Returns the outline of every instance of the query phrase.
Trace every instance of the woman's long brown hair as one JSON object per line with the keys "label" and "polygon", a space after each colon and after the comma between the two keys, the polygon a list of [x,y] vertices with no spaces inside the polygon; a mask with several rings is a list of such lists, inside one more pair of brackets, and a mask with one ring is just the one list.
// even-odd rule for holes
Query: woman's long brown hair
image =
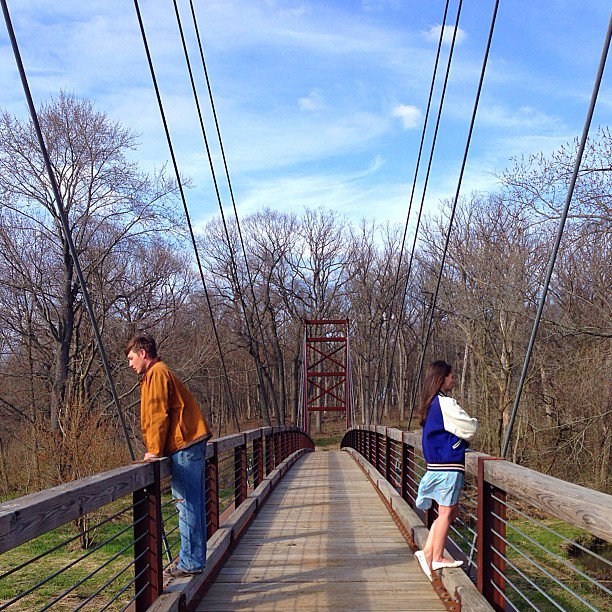
{"label": "woman's long brown hair", "polygon": [[421,390],[421,401],[419,409],[419,422],[421,426],[424,426],[428,413],[430,405],[434,398],[439,392],[446,377],[452,372],[452,367],[447,362],[440,360],[432,362],[427,366]]}

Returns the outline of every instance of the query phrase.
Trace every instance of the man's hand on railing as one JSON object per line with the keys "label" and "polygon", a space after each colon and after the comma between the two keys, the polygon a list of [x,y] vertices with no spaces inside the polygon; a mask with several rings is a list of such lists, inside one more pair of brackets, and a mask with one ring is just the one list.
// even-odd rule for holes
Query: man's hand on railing
{"label": "man's hand on railing", "polygon": [[137,464],[151,462],[162,458],[154,454],[149,452],[146,452],[141,460],[136,460],[132,463]]}

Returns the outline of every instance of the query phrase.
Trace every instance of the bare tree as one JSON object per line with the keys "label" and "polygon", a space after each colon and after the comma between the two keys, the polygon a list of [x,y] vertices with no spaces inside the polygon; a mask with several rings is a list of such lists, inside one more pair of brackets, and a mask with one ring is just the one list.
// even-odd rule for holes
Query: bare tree
{"label": "bare tree", "polygon": [[[2,267],[9,280],[2,295],[6,305],[20,298],[31,319],[27,329],[16,330],[24,338],[37,331],[36,342],[47,345],[45,352],[38,357],[53,363],[51,402],[49,408],[52,427],[57,427],[59,407],[71,399],[74,370],[70,365],[82,357],[74,341],[81,318],[81,296],[66,238],[63,234],[58,209],[47,178],[32,125],[5,112],[0,115],[0,198],[3,204],[0,214],[0,247]],[[94,279],[104,277],[104,269],[109,267],[116,253],[145,247],[146,237],[153,230],[169,230],[172,226],[162,202],[172,193],[172,183],[161,174],[151,177],[140,172],[135,164],[127,160],[126,153],[136,145],[135,136],[112,121],[88,102],[63,93],[40,109],[39,116],[66,213],[71,235],[81,259],[85,277],[94,286]],[[102,311],[102,294],[108,307],[108,288],[105,284],[95,303],[96,310]]]}

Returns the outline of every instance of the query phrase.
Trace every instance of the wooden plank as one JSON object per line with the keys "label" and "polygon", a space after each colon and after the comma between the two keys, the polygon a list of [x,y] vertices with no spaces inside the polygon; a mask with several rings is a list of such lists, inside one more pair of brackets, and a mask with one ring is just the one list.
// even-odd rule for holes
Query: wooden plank
{"label": "wooden plank", "polygon": [[164,593],[179,593],[183,602],[188,603],[202,587],[211,574],[215,571],[218,564],[230,546],[232,538],[232,529],[220,528],[215,533],[208,541],[206,563],[203,573],[195,576],[174,579],[166,588]]}
{"label": "wooden plank", "polygon": [[232,513],[228,520],[222,523],[222,527],[231,529],[234,537],[240,534],[244,528],[245,525],[252,519],[257,507],[257,498],[249,498]]}
{"label": "wooden plank", "polygon": [[197,608],[201,610],[266,609],[305,609],[445,610],[427,577],[423,575],[410,550],[384,505],[365,476],[346,453],[331,452],[307,454],[278,485],[221,570],[216,581]]}
{"label": "wooden plank", "polygon": [[596,536],[612,542],[612,496],[552,477],[506,461],[486,461],[485,466],[485,479],[491,484],[555,517],[559,518]]}
{"label": "wooden plank", "polygon": [[[425,545],[429,532],[406,501],[402,499],[392,486],[358,453],[352,449],[348,449],[348,453],[367,470],[371,478],[376,482],[377,486],[389,501],[393,510],[404,524],[407,530],[412,532],[416,544],[421,548]],[[491,606],[477,589],[462,569],[449,568],[438,572],[443,584],[452,597],[456,592],[461,598],[463,609],[478,612],[483,612],[492,610]],[[447,557],[453,557],[445,550]]]}
{"label": "wooden plank", "polygon": [[245,439],[247,443],[252,441],[256,439],[260,439],[261,438],[263,434],[261,429],[252,429],[244,433]]}
{"label": "wooden plank", "polygon": [[243,434],[234,434],[214,439],[213,441],[216,443],[217,452],[220,453],[225,452],[231,450],[240,445],[244,443],[244,438]]}
{"label": "wooden plank", "polygon": [[[233,542],[240,537],[241,533],[245,526],[253,517],[257,507],[261,506],[269,494],[271,486],[271,474],[249,495],[247,501],[234,511],[231,515],[211,537],[207,543],[207,555],[206,566],[203,573],[192,577],[187,577],[173,580],[166,588],[165,593],[182,593],[182,602],[188,606],[192,605],[192,600],[210,577],[217,569],[223,557]],[[300,449],[288,457],[277,469],[277,476],[284,469],[296,462],[303,454],[311,452],[305,449]]]}
{"label": "wooden plank", "polygon": [[[132,493],[136,490],[153,483],[153,467],[151,463],[140,463],[126,466],[51,488],[0,504],[0,553],[7,551],[38,536],[105,505]],[[164,459],[162,463],[170,463],[169,459]]]}
{"label": "wooden plank", "polygon": [[156,599],[156,600],[147,610],[147,612],[181,612],[185,607],[185,595],[181,592],[176,592],[172,593],[164,593]]}

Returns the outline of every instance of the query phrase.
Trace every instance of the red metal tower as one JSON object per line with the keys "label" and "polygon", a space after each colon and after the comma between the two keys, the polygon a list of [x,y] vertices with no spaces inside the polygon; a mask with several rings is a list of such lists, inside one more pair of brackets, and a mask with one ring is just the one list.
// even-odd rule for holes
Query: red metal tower
{"label": "red metal tower", "polygon": [[303,409],[304,429],[309,432],[310,413],[325,411],[345,411],[347,427],[350,427],[352,413],[349,339],[348,330],[348,319],[304,319],[303,370]]}

